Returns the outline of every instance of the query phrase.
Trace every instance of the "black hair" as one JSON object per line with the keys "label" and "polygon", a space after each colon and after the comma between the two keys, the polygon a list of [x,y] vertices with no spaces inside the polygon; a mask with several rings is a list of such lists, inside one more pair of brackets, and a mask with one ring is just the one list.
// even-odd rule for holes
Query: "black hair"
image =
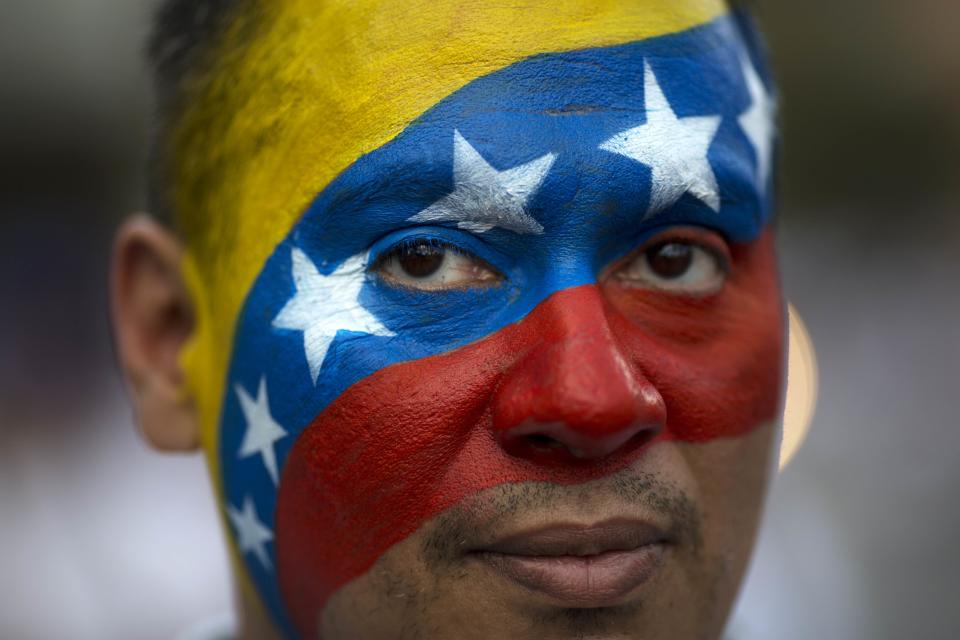
{"label": "black hair", "polygon": [[191,79],[207,72],[212,63],[213,51],[231,20],[249,0],[164,0],[155,12],[152,30],[146,48],[146,57],[153,80],[154,104],[154,121],[148,161],[147,200],[148,209],[154,216],[168,223],[173,223],[173,214],[169,196],[166,144],[171,127],[175,124],[184,100],[188,99],[186,88]]}

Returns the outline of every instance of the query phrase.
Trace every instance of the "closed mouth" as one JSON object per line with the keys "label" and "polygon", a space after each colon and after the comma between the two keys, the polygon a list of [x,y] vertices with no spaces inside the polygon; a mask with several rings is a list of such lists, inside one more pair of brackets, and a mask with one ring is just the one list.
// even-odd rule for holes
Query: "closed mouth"
{"label": "closed mouth", "polygon": [[558,524],[510,535],[482,548],[472,550],[471,554],[501,576],[562,606],[582,608],[612,606],[620,603],[639,587],[653,578],[663,563],[668,549],[674,543],[664,531],[647,522],[631,520],[611,520],[593,525]]}

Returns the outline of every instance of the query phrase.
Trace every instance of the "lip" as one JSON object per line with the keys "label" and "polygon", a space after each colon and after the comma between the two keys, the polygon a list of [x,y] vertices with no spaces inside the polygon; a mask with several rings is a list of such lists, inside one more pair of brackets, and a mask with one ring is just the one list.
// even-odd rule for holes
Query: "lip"
{"label": "lip", "polygon": [[618,605],[641,585],[652,579],[663,563],[670,541],[663,531],[650,523],[626,520],[614,520],[592,525],[553,525],[511,535],[473,552],[476,557],[502,576],[524,587],[547,597],[562,606],[584,608]]}

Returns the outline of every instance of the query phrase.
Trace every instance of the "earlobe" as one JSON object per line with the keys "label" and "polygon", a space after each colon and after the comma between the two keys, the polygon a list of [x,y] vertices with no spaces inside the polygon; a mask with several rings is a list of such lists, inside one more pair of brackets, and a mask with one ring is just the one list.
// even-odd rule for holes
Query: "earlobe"
{"label": "earlobe", "polygon": [[117,356],[125,377],[141,431],[151,444],[160,449],[174,451],[193,451],[199,446],[199,427],[194,400],[186,390],[184,377],[180,365],[180,355],[194,328],[194,316],[191,301],[181,273],[182,248],[174,233],[148,216],[143,215],[130,218],[118,231],[115,239],[111,269],[111,317]]}

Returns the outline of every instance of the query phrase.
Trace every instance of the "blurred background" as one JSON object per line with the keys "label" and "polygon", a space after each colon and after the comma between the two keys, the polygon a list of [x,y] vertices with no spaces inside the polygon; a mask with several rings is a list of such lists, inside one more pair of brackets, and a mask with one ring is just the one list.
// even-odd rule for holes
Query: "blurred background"
{"label": "blurred background", "polygon": [[[730,631],[737,640],[960,638],[960,500],[960,425],[953,404],[960,393],[960,81],[960,4],[952,0],[807,0],[758,3],[779,74],[785,144],[780,222],[783,277],[789,297],[807,323],[819,356],[821,393],[809,440],[774,485],[758,552]],[[155,0],[5,0],[0,27],[0,434],[0,639],[161,639],[231,607],[229,575],[209,487],[200,457],[162,456],[149,451],[137,436],[112,359],[106,317],[105,285],[110,234],[122,215],[143,208],[143,164],[151,98],[141,52]]]}

